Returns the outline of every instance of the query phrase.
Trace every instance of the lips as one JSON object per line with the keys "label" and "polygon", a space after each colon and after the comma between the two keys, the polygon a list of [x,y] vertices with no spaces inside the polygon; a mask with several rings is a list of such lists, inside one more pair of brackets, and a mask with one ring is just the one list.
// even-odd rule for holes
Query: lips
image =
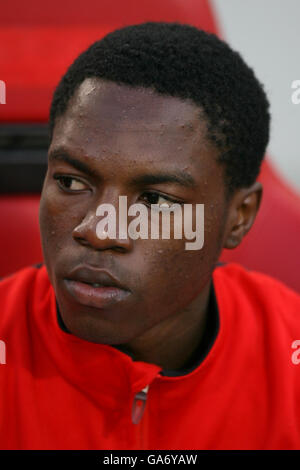
{"label": "lips", "polygon": [[83,266],[81,266],[76,268],[65,278],[76,281],[92,285],[95,284],[102,287],[113,287],[125,290],[129,290],[108,272],[102,269],[95,269]]}
{"label": "lips", "polygon": [[98,308],[104,308],[122,301],[126,299],[130,293],[130,291],[109,273],[101,269],[94,269],[80,266],[75,269],[63,280],[67,291],[77,302],[83,305]]}

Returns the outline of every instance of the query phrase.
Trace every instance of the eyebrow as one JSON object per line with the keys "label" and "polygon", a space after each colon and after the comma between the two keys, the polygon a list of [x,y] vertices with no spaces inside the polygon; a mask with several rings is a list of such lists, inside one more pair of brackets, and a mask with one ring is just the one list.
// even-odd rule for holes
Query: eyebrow
{"label": "eyebrow", "polygon": [[147,174],[136,177],[132,179],[133,184],[138,185],[156,184],[165,183],[174,183],[178,185],[191,188],[192,187],[196,187],[196,183],[192,177],[188,174],[184,172],[177,172],[173,173],[167,173]]}
{"label": "eyebrow", "polygon": [[[131,183],[137,186],[166,183],[171,183],[190,188],[194,188],[197,186],[195,181],[191,175],[185,172],[179,171],[171,173],[166,173],[146,174],[137,176],[131,179]],[[99,177],[98,173],[94,170],[90,168],[87,164],[77,159],[73,158],[68,154],[64,151],[58,149],[49,153],[49,161],[61,161],[65,162],[69,164],[78,170],[92,177]]]}
{"label": "eyebrow", "polygon": [[64,151],[58,149],[49,153],[48,157],[49,161],[60,161],[65,162],[69,164],[78,170],[92,177],[96,177],[98,176],[97,172],[90,168],[88,165],[81,161],[77,159],[73,158]]}

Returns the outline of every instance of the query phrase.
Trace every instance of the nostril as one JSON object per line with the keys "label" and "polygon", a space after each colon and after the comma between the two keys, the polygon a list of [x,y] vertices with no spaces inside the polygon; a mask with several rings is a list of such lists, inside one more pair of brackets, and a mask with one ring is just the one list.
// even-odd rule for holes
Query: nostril
{"label": "nostril", "polygon": [[73,238],[81,244],[87,246],[85,245],[89,245],[88,239],[87,241],[85,238],[78,236],[75,234],[74,234]]}
{"label": "nostril", "polygon": [[114,231],[111,234],[109,231],[105,231],[105,237],[99,236],[96,229],[97,227],[97,219],[91,215],[87,215],[82,222],[73,229],[72,236],[74,240],[83,246],[94,249],[94,250],[101,251],[110,249],[120,253],[125,253],[132,248],[131,244],[131,240],[128,238],[122,239],[124,238],[119,239]]}
{"label": "nostril", "polygon": [[114,247],[114,250],[118,252],[123,253],[127,252],[127,249],[121,246],[118,246]]}

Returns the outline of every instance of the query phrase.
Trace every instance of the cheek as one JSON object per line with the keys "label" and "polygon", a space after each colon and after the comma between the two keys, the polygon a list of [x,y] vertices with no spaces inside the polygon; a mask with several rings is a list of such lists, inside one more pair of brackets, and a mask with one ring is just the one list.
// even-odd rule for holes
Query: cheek
{"label": "cheek", "polygon": [[142,264],[136,266],[137,272],[141,272],[141,280],[143,296],[143,302],[155,311],[159,312],[163,309],[167,309],[172,311],[184,306],[194,298],[199,293],[206,283],[209,277],[210,271],[203,261],[205,255],[202,250],[194,252],[184,250],[184,240],[171,241],[152,243],[150,248],[143,250]]}
{"label": "cheek", "polygon": [[220,254],[221,248],[220,241],[223,233],[222,218],[217,204],[213,207],[206,208],[204,223],[204,246],[199,250],[185,250],[185,243],[194,240],[160,240],[155,241],[145,240],[145,245],[140,247],[143,252],[142,261],[137,272],[141,273],[142,282],[147,289],[148,296],[143,300],[153,308],[166,308],[169,310],[175,310],[186,305],[196,297],[201,291],[209,280],[212,272]]}
{"label": "cheek", "polygon": [[56,192],[51,185],[46,185],[43,190],[41,198],[39,214],[40,229],[42,245],[45,258],[54,256],[56,257],[66,244],[67,239],[71,238],[72,228],[76,226],[76,220],[78,219],[78,215],[74,215],[70,209],[70,207],[66,205],[66,201],[62,198],[57,196]]}

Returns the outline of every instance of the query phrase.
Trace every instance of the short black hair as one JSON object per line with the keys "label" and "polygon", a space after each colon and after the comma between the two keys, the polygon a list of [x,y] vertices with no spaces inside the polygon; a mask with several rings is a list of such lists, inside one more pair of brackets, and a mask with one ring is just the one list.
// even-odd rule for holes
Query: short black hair
{"label": "short black hair", "polygon": [[215,35],[186,24],[158,22],[148,22],[141,24],[128,26],[110,33],[100,40],[95,42],[74,61],[60,81],[54,93],[50,111],[50,138],[52,134],[56,118],[64,113],[70,99],[79,85],[87,78],[94,77],[132,86],[150,88],[161,94],[190,100],[200,107],[206,119],[209,140],[213,142],[219,150],[219,161],[225,164],[226,186],[230,195],[237,188],[250,186],[257,178],[269,138],[270,117],[268,100],[263,87],[257,79],[253,71],[244,61],[238,52],[234,51]]}

